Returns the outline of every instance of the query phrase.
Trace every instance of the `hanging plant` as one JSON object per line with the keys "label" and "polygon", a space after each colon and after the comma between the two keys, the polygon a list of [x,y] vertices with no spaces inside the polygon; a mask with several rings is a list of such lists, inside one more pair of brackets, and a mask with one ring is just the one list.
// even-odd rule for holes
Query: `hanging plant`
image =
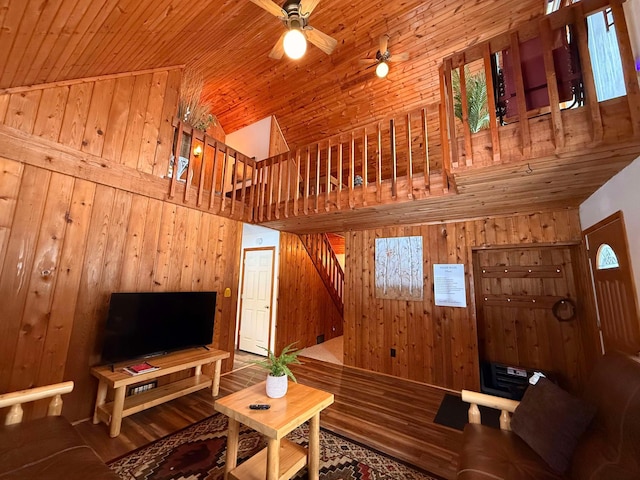
{"label": "hanging plant", "polygon": [[204,84],[202,76],[192,69],[185,69],[183,73],[181,84],[178,111],[178,118],[196,129],[205,131],[210,127],[218,124],[217,118],[212,112],[212,107],[210,103],[202,101],[202,91]]}
{"label": "hanging plant", "polygon": [[[475,74],[470,74],[469,67],[465,64],[465,78],[468,109],[468,122],[471,133],[475,133],[481,130],[489,127],[490,118],[488,108],[486,81],[484,72],[479,72]],[[459,70],[457,69],[452,72],[452,84],[454,95],[454,115],[462,121],[462,102]]]}

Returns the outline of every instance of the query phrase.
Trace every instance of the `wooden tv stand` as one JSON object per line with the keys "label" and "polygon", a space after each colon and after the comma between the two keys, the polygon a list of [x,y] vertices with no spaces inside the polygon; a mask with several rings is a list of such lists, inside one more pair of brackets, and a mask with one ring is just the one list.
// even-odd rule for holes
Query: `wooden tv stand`
{"label": "wooden tv stand", "polygon": [[[93,421],[94,425],[102,421],[110,427],[109,433],[111,437],[117,437],[120,432],[122,418],[205,388],[211,388],[212,396],[218,396],[221,367],[221,361],[229,357],[229,352],[215,349],[194,348],[152,358],[148,360],[151,364],[160,368],[159,370],[134,376],[123,371],[123,367],[140,362],[134,361],[114,367],[108,365],[93,367],[90,373],[100,381],[97,393]],[[194,375],[187,378],[163,385],[142,393],[126,397],[127,387],[138,383],[194,368]],[[202,366],[215,363],[213,376],[202,375]],[[114,400],[106,403],[108,389],[114,389]]]}

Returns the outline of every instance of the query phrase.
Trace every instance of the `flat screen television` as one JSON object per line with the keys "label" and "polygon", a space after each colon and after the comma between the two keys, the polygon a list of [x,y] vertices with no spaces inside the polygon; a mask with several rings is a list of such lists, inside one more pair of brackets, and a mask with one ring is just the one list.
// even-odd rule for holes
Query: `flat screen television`
{"label": "flat screen television", "polygon": [[111,364],[193,347],[203,346],[211,343],[213,338],[215,309],[216,305],[216,292],[143,292],[141,293],[112,293],[106,325],[101,359],[103,364]]}

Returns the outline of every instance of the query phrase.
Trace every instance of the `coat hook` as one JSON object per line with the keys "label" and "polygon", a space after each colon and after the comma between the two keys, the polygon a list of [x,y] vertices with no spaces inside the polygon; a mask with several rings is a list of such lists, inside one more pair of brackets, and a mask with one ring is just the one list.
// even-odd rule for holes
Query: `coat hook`
{"label": "coat hook", "polygon": [[530,165],[530,162],[529,164],[528,162],[527,167],[526,173],[529,174],[533,173],[533,171]]}

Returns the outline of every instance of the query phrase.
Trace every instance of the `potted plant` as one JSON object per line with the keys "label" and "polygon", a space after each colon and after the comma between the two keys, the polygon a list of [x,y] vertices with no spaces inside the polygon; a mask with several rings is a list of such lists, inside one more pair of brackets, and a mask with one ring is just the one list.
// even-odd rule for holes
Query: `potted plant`
{"label": "potted plant", "polygon": [[266,394],[271,398],[281,398],[286,394],[288,387],[288,378],[291,378],[294,382],[298,382],[288,366],[294,364],[301,364],[297,357],[300,350],[293,348],[296,342],[285,346],[278,357],[271,350],[261,347],[267,351],[267,359],[256,363],[269,370],[266,383]]}

